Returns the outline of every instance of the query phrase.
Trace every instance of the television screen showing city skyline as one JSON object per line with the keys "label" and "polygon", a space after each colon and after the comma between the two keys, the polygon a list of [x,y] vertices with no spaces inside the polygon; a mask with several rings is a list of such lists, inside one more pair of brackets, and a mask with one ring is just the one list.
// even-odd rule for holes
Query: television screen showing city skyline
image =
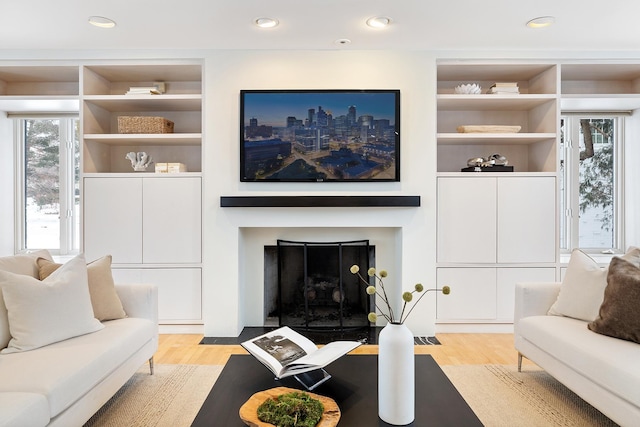
{"label": "television screen showing city skyline", "polygon": [[294,182],[389,181],[399,181],[400,115],[400,90],[242,90],[241,95],[241,154],[240,177],[243,182],[277,181]]}

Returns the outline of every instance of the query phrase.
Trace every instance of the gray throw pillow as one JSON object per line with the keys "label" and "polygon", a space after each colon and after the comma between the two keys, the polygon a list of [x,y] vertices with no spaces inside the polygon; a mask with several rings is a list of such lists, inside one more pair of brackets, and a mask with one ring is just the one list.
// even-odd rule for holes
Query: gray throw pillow
{"label": "gray throw pillow", "polygon": [[604,292],[604,299],[600,309],[598,318],[587,325],[589,329],[600,334],[635,342],[640,344],[640,269],[632,263],[614,256],[610,264],[607,279],[607,285]]}

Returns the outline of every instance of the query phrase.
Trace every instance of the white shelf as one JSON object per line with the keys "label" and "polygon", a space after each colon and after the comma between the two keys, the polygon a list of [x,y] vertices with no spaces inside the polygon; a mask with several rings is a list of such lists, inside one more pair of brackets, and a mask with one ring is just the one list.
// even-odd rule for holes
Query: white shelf
{"label": "white shelf", "polygon": [[203,173],[199,172],[192,172],[170,173],[155,173],[152,165],[150,171],[125,173],[121,172],[115,173],[83,173],[82,176],[84,178],[125,178],[138,177],[158,179],[178,178],[185,177],[201,177]]}
{"label": "white shelf", "polygon": [[556,138],[556,133],[438,133],[437,136],[438,143],[441,145],[475,145],[473,144],[484,145],[488,144],[495,145],[526,145],[533,144],[547,140]]}
{"label": "white shelf", "polygon": [[529,110],[549,102],[553,102],[557,100],[556,94],[534,95],[524,94],[502,95],[498,94],[494,95],[485,94],[471,95],[441,94],[437,96],[438,111],[459,111],[483,109],[488,110],[506,111],[511,110]]}
{"label": "white shelf", "polygon": [[640,94],[563,94],[560,101],[561,111],[584,111],[588,112],[599,111],[632,111],[640,108]]}
{"label": "white shelf", "polygon": [[553,68],[554,65],[547,62],[540,63],[529,61],[493,61],[490,63],[481,60],[477,61],[471,60],[444,60],[437,65],[438,81],[457,81],[464,82],[487,81],[491,82],[502,81],[514,81],[518,82],[531,80]]}
{"label": "white shelf", "polygon": [[[488,177],[486,178],[497,177],[544,177],[546,176],[551,177],[555,177],[558,175],[554,172],[521,172],[515,171],[513,172],[438,172],[436,177],[466,177],[464,178],[473,177],[481,178]],[[446,266],[446,264],[439,263],[438,266]]]}
{"label": "white shelf", "polygon": [[0,111],[15,112],[54,112],[77,113],[79,110],[79,100],[77,95],[69,95],[59,96],[55,95],[49,96],[40,96],[36,95],[24,96],[0,96]]}
{"label": "white shelf", "polygon": [[201,145],[202,133],[172,133],[170,134],[84,134],[84,141],[93,141],[109,145],[120,145],[124,146],[135,145],[151,145],[155,146],[164,145]]}
{"label": "white shelf", "polygon": [[88,95],[83,97],[84,101],[100,107],[111,112],[161,111],[197,111],[201,110],[202,98],[202,94],[191,94],[169,95]]}

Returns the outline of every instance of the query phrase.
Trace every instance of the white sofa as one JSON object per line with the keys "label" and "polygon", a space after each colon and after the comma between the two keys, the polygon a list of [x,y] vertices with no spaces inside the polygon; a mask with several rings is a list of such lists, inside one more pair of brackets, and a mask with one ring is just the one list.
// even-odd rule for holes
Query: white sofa
{"label": "white sofa", "polygon": [[[148,361],[153,374],[153,356],[157,349],[158,339],[157,289],[154,285],[114,285],[126,314],[125,318],[101,322],[105,326],[97,331],[61,341],[31,350],[0,355],[0,426],[32,427],[45,426],[82,426],[103,404],[107,402],[140,367]],[[13,273],[30,274],[36,277],[37,269],[16,268]],[[5,262],[12,257],[4,257]]]}
{"label": "white sofa", "polygon": [[514,324],[515,347],[519,354],[518,364],[520,369],[523,356],[534,362],[582,398],[621,426],[640,426],[640,344],[591,332],[587,326],[589,322],[568,317],[547,314],[559,295],[561,283],[518,283],[516,287]]}

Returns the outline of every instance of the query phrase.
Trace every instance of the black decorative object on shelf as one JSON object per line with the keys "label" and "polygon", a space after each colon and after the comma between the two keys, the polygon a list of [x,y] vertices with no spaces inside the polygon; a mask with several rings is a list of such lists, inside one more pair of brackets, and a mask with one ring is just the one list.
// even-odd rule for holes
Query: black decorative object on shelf
{"label": "black decorative object on shelf", "polygon": [[492,166],[475,166],[462,168],[460,172],[514,172],[514,166],[508,166],[494,165]]}

